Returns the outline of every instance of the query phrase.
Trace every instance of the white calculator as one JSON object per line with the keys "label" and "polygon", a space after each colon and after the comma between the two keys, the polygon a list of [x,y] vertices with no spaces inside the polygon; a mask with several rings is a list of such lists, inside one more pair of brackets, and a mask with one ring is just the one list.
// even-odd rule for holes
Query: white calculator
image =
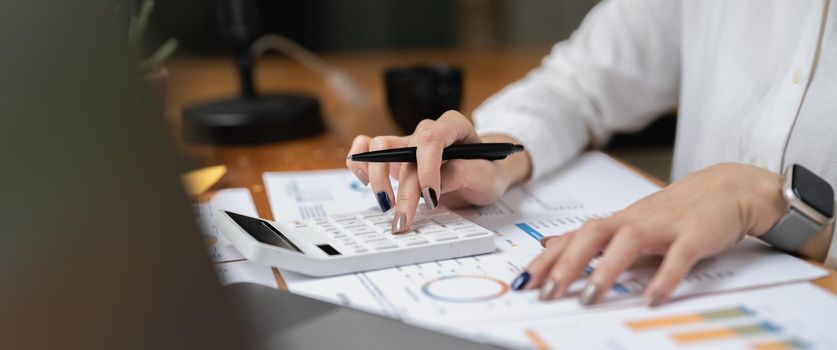
{"label": "white calculator", "polygon": [[494,233],[446,209],[441,207],[431,210],[421,209],[417,212],[411,232],[394,235],[389,230],[394,215],[374,210],[309,219],[284,222],[272,222],[224,211],[217,215],[218,228],[246,258],[252,261],[312,276],[328,276],[487,253],[495,250]]}

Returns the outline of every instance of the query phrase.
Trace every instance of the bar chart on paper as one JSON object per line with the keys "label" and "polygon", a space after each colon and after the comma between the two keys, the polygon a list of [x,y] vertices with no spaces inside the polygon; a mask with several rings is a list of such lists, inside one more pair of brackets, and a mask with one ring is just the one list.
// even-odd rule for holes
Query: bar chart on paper
{"label": "bar chart on paper", "polygon": [[531,325],[530,332],[556,348],[581,349],[663,348],[670,349],[831,349],[837,346],[831,318],[837,310],[837,299],[822,290],[807,284],[793,285],[685,301],[659,310],[641,308],[608,312],[574,318],[571,323],[559,321],[548,324]]}

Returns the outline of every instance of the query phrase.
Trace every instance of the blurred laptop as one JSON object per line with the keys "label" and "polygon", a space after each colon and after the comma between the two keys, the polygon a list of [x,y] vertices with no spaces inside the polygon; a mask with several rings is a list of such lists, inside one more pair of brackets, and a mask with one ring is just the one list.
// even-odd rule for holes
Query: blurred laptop
{"label": "blurred laptop", "polygon": [[389,349],[472,349],[489,347],[410,326],[402,323],[254,285],[220,287],[177,178],[182,169],[169,141],[162,117],[152,111],[138,71],[124,43],[125,27],[112,13],[109,1],[44,1],[38,2],[5,2],[0,6],[2,50],[0,57],[0,121],[0,158],[2,162],[0,214],[3,230],[0,240],[0,347],[7,349],[157,349],[166,348]]}

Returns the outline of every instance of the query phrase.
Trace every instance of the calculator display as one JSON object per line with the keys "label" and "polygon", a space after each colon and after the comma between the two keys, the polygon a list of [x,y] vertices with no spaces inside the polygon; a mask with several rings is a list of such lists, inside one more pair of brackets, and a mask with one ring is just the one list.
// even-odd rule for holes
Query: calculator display
{"label": "calculator display", "polygon": [[226,211],[225,212],[228,216],[246,232],[251,236],[260,242],[282,248],[298,252],[302,252],[299,248],[290,241],[284,234],[264,220],[249,217]]}

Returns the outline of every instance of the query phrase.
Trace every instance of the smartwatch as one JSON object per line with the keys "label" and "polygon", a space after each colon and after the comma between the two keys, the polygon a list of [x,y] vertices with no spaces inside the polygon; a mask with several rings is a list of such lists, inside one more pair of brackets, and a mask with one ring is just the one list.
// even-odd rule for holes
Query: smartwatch
{"label": "smartwatch", "polygon": [[780,250],[788,252],[795,252],[810,238],[820,231],[834,219],[834,193],[830,184],[806,168],[798,164],[794,164],[787,167],[784,174],[785,180],[783,188],[783,195],[787,204],[786,214],[765,234],[759,238]]}

